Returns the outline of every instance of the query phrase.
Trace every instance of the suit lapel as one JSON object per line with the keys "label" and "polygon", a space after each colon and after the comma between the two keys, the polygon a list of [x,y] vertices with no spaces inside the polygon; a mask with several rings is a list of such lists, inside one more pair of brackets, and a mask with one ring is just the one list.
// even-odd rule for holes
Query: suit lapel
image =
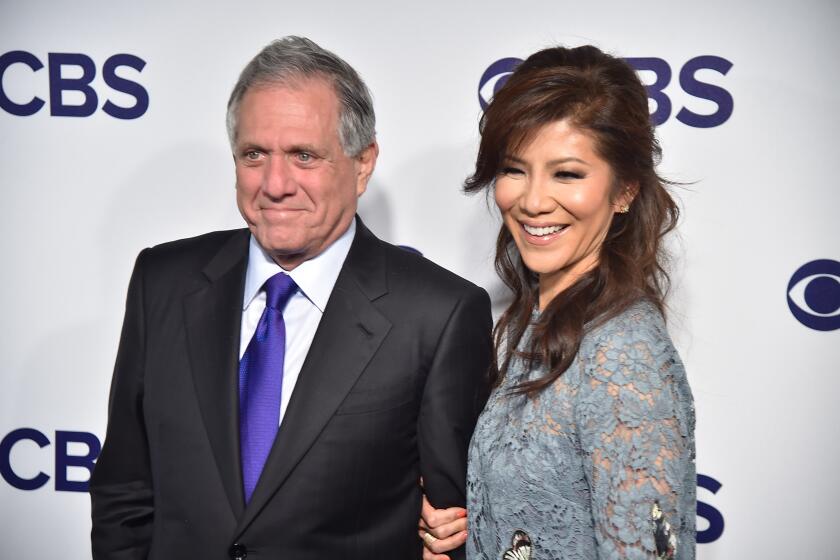
{"label": "suit lapel", "polygon": [[279,431],[251,500],[247,506],[236,530],[237,536],[249,525],[283,483],[316,439],[355,383],[391,328],[391,323],[373,306],[372,301],[387,292],[385,255],[377,239],[357,220],[357,233],[350,251],[337,280],[302,368]]}
{"label": "suit lapel", "polygon": [[248,250],[248,231],[243,230],[229,239],[203,271],[209,283],[184,298],[184,308],[188,349],[194,384],[204,423],[220,475],[234,515],[238,518],[244,508],[241,470],[239,462],[238,395],[238,354],[243,293]]}

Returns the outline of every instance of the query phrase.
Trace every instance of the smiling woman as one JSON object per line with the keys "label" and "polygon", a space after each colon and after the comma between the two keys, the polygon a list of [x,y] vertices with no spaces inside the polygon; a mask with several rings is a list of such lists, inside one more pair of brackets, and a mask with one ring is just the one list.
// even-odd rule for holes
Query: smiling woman
{"label": "smiling woman", "polygon": [[504,166],[495,184],[495,200],[502,214],[507,230],[513,238],[527,269],[539,275],[539,306],[542,310],[558,294],[570,286],[585,273],[597,265],[600,250],[615,212],[628,205],[632,197],[630,188],[625,188],[613,201],[612,188],[614,181],[609,164],[596,153],[593,139],[565,119],[544,125],[516,155],[505,155]]}
{"label": "smiling woman", "polygon": [[496,386],[476,426],[469,452],[468,499],[469,539],[457,512],[424,508],[422,527],[427,559],[467,541],[468,557],[478,559],[559,559],[694,558],[695,546],[694,409],[685,371],[668,335],[663,316],[667,282],[661,238],[675,227],[679,211],[654,168],[661,153],[648,114],[647,94],[632,68],[624,61],[590,46],[572,49],[552,48],[535,53],[520,65],[490,103],[481,121],[482,136],[474,174],[465,183],[467,193],[491,189],[504,222],[497,240],[496,267],[514,297],[495,327]]}

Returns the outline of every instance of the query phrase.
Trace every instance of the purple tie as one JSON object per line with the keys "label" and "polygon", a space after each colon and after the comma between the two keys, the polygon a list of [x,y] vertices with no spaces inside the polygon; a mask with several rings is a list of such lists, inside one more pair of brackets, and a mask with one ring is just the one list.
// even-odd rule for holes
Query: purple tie
{"label": "purple tie", "polygon": [[291,277],[283,273],[278,273],[266,281],[264,287],[266,294],[266,307],[262,314],[254,334],[240,362],[239,371],[240,439],[245,502],[249,502],[277,433],[279,424],[286,335],[282,311],[297,287]]}

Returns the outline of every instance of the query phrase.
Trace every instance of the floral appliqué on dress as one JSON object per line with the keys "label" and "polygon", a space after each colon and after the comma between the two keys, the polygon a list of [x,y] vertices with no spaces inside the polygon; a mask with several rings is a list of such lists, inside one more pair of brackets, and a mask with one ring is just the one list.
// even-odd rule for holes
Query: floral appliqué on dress
{"label": "floral appliqu\u00e9 on dress", "polygon": [[530,560],[532,557],[532,544],[528,534],[521,530],[516,530],[512,538],[511,548],[507,549],[502,556],[502,560]]}
{"label": "floral appliqu\u00e9 on dress", "polygon": [[677,546],[677,540],[676,536],[672,531],[671,525],[667,522],[658,502],[654,502],[651,513],[654,526],[654,536],[656,547],[656,556],[657,560],[673,560],[675,557],[675,553]]}

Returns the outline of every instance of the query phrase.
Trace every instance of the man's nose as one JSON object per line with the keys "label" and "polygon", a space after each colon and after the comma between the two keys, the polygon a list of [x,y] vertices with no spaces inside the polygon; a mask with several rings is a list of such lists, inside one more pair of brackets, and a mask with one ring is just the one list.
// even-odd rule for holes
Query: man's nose
{"label": "man's nose", "polygon": [[289,163],[283,155],[271,155],[265,168],[265,174],[263,178],[263,192],[269,197],[273,199],[280,199],[284,197],[296,193],[297,187]]}

